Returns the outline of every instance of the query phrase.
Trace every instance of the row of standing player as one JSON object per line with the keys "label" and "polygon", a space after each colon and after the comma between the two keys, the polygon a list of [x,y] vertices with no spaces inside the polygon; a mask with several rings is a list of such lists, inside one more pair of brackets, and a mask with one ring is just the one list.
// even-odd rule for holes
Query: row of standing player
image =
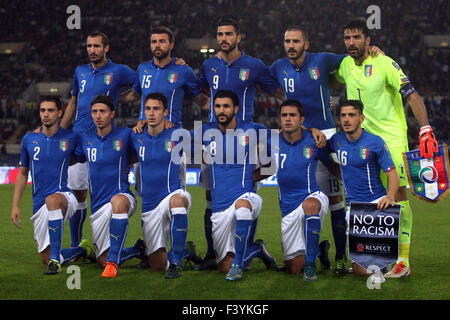
{"label": "row of standing player", "polygon": [[[300,100],[305,107],[306,127],[318,127],[329,137],[334,133],[335,129],[331,113],[324,103],[329,97],[329,73],[337,68],[345,56],[326,53],[318,54],[310,54],[306,52],[309,44],[306,31],[296,27],[288,29],[285,34],[285,47],[288,58],[278,60],[268,70],[260,60],[252,58],[239,51],[240,31],[236,23],[232,21],[223,21],[218,25],[217,34],[218,42],[221,49],[217,57],[206,60],[202,67],[199,85],[209,87],[212,96],[219,89],[231,89],[238,94],[241,106],[238,116],[245,120],[251,120],[255,84],[259,83],[265,91],[273,92],[281,85],[286,97]],[[192,70],[186,66],[177,66],[169,56],[174,44],[170,31],[164,28],[154,29],[151,38],[151,47],[154,59],[139,66],[137,78],[132,70],[124,66],[114,64],[106,58],[106,53],[109,49],[107,38],[102,34],[92,34],[88,37],[87,46],[91,64],[78,67],[75,73],[73,96],[61,125],[67,127],[77,108],[77,115],[74,127],[75,131],[82,132],[92,125],[89,120],[90,112],[88,106],[91,98],[100,93],[111,95],[116,102],[119,98],[120,87],[124,85],[133,85],[134,92],[121,98],[124,101],[135,98],[140,90],[144,98],[148,92],[161,91],[169,100],[169,119],[178,125],[181,117],[181,101],[185,91],[201,100],[202,96],[196,85]],[[342,230],[345,214],[340,183],[329,179],[330,184],[322,190],[335,189],[336,194],[330,196],[332,223],[336,246],[336,270],[345,270],[345,234]],[[205,229],[208,245],[207,255],[204,262],[213,261],[214,252],[210,230],[211,198],[207,196],[207,207],[205,215]],[[79,210],[75,216],[72,230],[80,230],[86,214],[85,191],[78,192],[75,185],[74,190],[79,200]],[[81,240],[81,232],[76,237],[72,231],[73,245]],[[350,43],[347,47],[351,56],[355,46]],[[214,121],[214,113],[210,109],[210,119]],[[271,76],[277,77],[277,82]],[[364,40],[368,36],[363,34]]]}

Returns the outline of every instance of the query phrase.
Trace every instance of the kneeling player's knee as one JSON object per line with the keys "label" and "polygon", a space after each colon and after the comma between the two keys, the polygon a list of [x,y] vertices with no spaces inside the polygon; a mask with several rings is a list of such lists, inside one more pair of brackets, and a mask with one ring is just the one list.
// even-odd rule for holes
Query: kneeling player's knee
{"label": "kneeling player's knee", "polygon": [[125,195],[120,194],[116,194],[118,195],[113,196],[110,201],[112,206],[112,209],[113,213],[127,213],[130,207],[130,203],[128,199]]}
{"label": "kneeling player's knee", "polygon": [[251,204],[248,200],[240,199],[236,201],[235,206],[236,210],[240,208],[246,208],[250,210],[252,210],[252,208]]}
{"label": "kneeling player's knee", "polygon": [[306,216],[307,215],[318,214],[321,208],[321,204],[318,199],[312,198],[307,198],[302,204],[303,210]]}
{"label": "kneeling player's knee", "polygon": [[66,211],[64,210],[67,206],[67,201],[65,197],[63,195],[59,194],[52,194],[48,196],[47,197],[45,201],[47,208],[50,211],[59,209],[63,209],[64,213]]}
{"label": "kneeling player's knee", "polygon": [[285,261],[285,264],[287,273],[292,274],[298,274],[302,272],[303,272],[305,261],[305,255],[302,254],[292,259]]}
{"label": "kneeling player's knee", "polygon": [[181,207],[188,208],[189,204],[189,203],[188,199],[184,196],[180,194],[174,194],[170,199],[170,200],[169,204],[170,208],[177,208]]}
{"label": "kneeling player's knee", "polygon": [[353,262],[352,265],[354,275],[359,276],[367,276],[371,274],[367,271],[367,270],[356,263]]}

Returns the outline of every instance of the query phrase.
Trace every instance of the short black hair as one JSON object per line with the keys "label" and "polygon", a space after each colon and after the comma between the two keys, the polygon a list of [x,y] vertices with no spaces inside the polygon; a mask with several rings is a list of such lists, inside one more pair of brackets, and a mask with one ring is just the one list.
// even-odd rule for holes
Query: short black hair
{"label": "short black hair", "polygon": [[102,38],[102,42],[104,47],[109,46],[109,39],[107,35],[102,32],[98,31],[94,31],[90,33],[89,32],[88,37],[96,37],[100,36]]}
{"label": "short black hair", "polygon": [[344,30],[358,30],[362,31],[363,35],[366,37],[370,36],[370,32],[367,26],[367,23],[365,19],[363,18],[357,18],[350,21],[345,25]]}
{"label": "short black hair", "polygon": [[172,43],[174,42],[174,37],[173,32],[167,27],[163,26],[159,26],[151,29],[151,35],[154,34],[167,34],[169,39],[169,42]]}
{"label": "short black hair", "polygon": [[238,36],[240,33],[240,27],[237,21],[229,17],[223,17],[218,20],[217,27],[224,26],[232,25],[234,27],[235,31],[235,32]]}
{"label": "short black hair", "polygon": [[302,34],[304,41],[309,41],[309,36],[308,32],[304,27],[297,25],[290,25],[292,26],[287,27],[285,31],[285,34],[288,31],[300,31]]}
{"label": "short black hair", "polygon": [[92,100],[91,105],[91,109],[94,104],[101,103],[107,105],[111,111],[114,111],[115,109],[114,103],[112,98],[110,96],[106,95],[98,95]]}
{"label": "short black hair", "polygon": [[47,95],[49,96],[45,96],[41,97],[39,104],[40,106],[44,101],[56,103],[55,104],[58,110],[61,110],[62,106],[62,103],[59,97],[57,96],[53,96]]}
{"label": "short black hair", "polygon": [[364,107],[362,102],[358,100],[342,100],[344,101],[340,102],[338,109],[338,116],[340,116],[341,108],[347,106],[351,106],[356,109],[359,110],[360,114],[363,114]]}
{"label": "short black hair", "polygon": [[301,117],[305,116],[304,115],[304,108],[300,101],[295,100],[291,99],[289,100],[287,100],[282,103],[279,108],[279,112],[281,115],[281,109],[286,106],[292,106],[297,108]]}
{"label": "short black hair", "polygon": [[233,106],[239,106],[239,99],[236,93],[231,90],[219,90],[214,96],[214,103],[217,98],[229,98],[232,100],[233,104]]}
{"label": "short black hair", "polygon": [[154,92],[149,94],[145,97],[144,104],[145,106],[145,104],[149,99],[161,101],[163,105],[164,109],[167,109],[167,99],[162,93],[158,92]]}

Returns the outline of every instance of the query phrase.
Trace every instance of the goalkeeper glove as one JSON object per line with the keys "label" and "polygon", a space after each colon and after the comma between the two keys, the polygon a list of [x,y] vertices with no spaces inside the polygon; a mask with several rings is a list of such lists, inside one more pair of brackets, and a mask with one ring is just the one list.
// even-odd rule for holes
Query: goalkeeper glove
{"label": "goalkeeper glove", "polygon": [[438,145],[432,130],[431,126],[427,125],[429,126],[425,126],[421,127],[419,134],[419,144],[420,156],[425,158],[429,158],[433,157],[435,152],[438,152]]}

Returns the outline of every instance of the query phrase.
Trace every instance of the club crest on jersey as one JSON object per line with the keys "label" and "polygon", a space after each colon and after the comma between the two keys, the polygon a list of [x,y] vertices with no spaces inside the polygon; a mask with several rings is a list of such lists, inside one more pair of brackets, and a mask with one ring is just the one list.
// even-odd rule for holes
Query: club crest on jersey
{"label": "club crest on jersey", "polygon": [[372,65],[366,65],[365,68],[365,75],[366,77],[370,77],[372,74],[373,69]]}
{"label": "club crest on jersey", "polygon": [[313,150],[312,146],[304,146],[303,149],[303,156],[308,159],[312,158]]}
{"label": "club crest on jersey", "polygon": [[244,81],[248,80],[249,76],[249,74],[250,70],[248,69],[240,69],[239,78],[240,80]]}
{"label": "club crest on jersey", "polygon": [[64,139],[60,139],[59,142],[59,149],[64,152],[68,150],[69,146],[68,144],[68,140]]}
{"label": "club crest on jersey", "polygon": [[174,142],[170,141],[166,141],[165,144],[165,148],[164,146],[165,151],[170,152],[173,150],[174,146]]}
{"label": "club crest on jersey", "polygon": [[241,146],[245,146],[248,145],[249,141],[249,137],[247,136],[239,136],[238,139],[239,139],[239,143]]}
{"label": "club crest on jersey", "polygon": [[361,147],[360,150],[360,158],[364,160],[367,159],[368,159],[369,155],[369,149],[366,147]]}
{"label": "club crest on jersey", "polygon": [[320,77],[320,75],[318,67],[312,67],[314,68],[310,68],[309,71],[311,79],[316,80]]}
{"label": "club crest on jersey", "polygon": [[170,72],[168,76],[168,81],[171,83],[176,83],[178,75],[178,74],[174,72]]}
{"label": "club crest on jersey", "polygon": [[107,86],[108,85],[112,83],[113,75],[114,74],[110,73],[104,76],[104,82]]}
{"label": "club crest on jersey", "polygon": [[114,150],[119,151],[122,149],[122,143],[121,139],[117,139],[113,140],[113,146]]}

